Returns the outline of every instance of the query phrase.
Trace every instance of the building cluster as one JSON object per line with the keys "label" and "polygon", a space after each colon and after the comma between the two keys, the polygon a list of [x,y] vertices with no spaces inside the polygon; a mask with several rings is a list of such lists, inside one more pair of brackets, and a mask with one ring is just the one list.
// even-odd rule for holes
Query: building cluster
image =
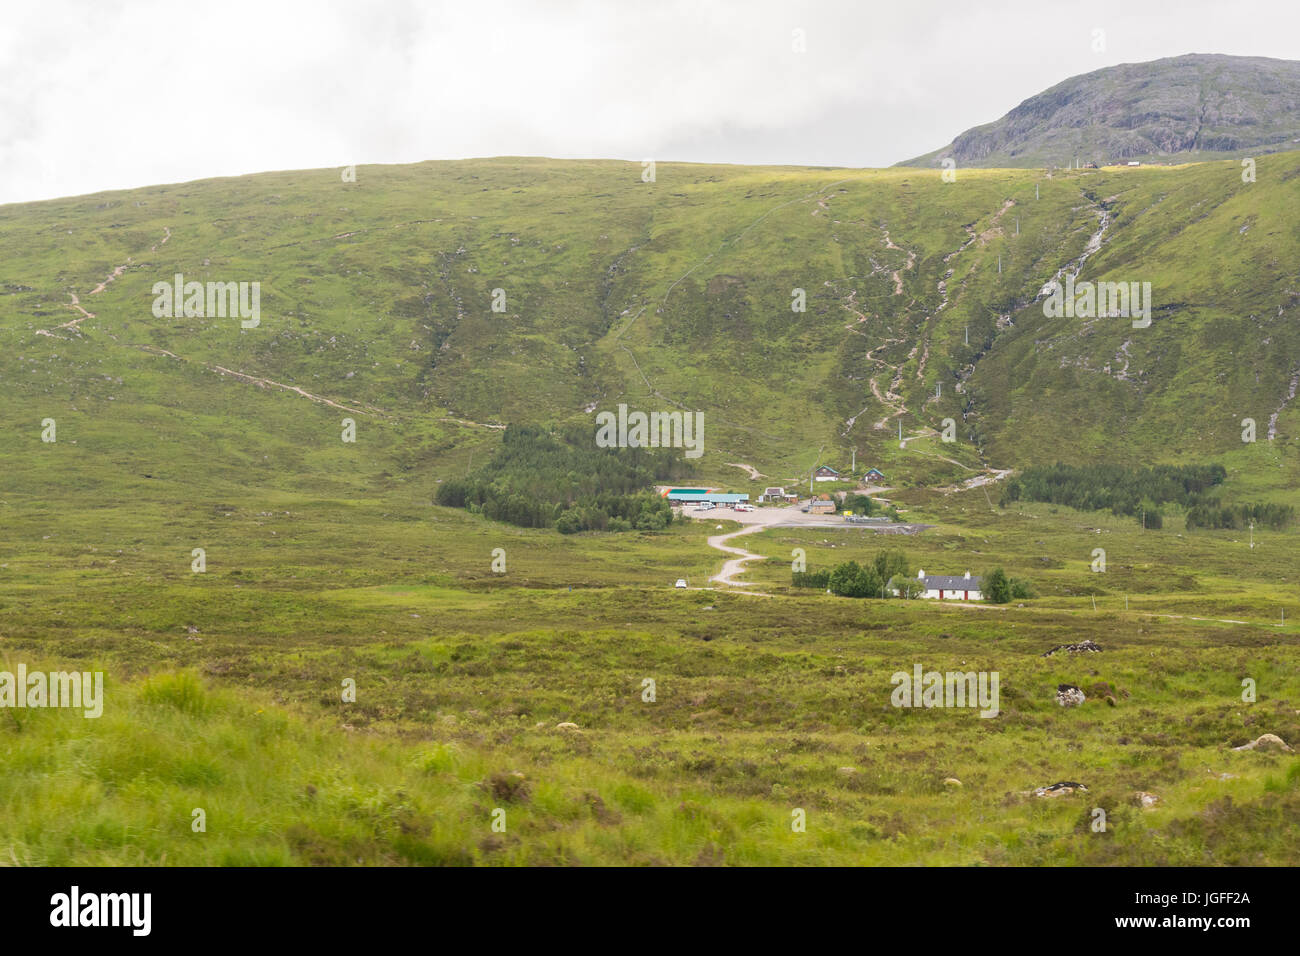
{"label": "building cluster", "polygon": [[[803,501],[801,510],[815,514],[834,514],[837,509],[837,503],[830,493],[816,493],[812,490],[817,483],[855,481],[854,475],[842,473],[832,467],[823,465],[816,468],[810,477],[808,495],[802,499],[798,488],[779,486],[766,487],[757,497],[757,503],[769,505],[799,505]],[[704,487],[662,488],[660,494],[674,504],[688,505],[707,510],[718,507],[747,511],[755,509],[749,494]],[[869,485],[883,483],[885,476],[878,468],[870,468],[863,475],[863,481]]]}

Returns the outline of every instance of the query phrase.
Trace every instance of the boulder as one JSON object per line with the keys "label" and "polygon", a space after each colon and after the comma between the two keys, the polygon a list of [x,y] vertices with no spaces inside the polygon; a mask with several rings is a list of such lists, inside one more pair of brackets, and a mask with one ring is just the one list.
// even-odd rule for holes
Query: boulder
{"label": "boulder", "polygon": [[1086,697],[1083,691],[1077,686],[1066,684],[1059,684],[1057,692],[1057,701],[1060,706],[1065,707],[1072,707],[1080,705],[1085,702]]}
{"label": "boulder", "polygon": [[1072,654],[1079,653],[1090,653],[1101,652],[1102,648],[1093,641],[1089,639],[1082,642],[1058,645],[1041,656],[1051,656],[1058,652],[1063,650]]}
{"label": "boulder", "polygon": [[1232,749],[1236,751],[1247,751],[1259,749],[1264,750],[1278,750],[1290,753],[1295,751],[1279,737],[1271,733],[1266,733],[1249,743]]}
{"label": "boulder", "polygon": [[1140,805],[1144,808],[1151,808],[1161,799],[1156,795],[1144,791],[1140,791],[1135,794],[1135,798]]}
{"label": "boulder", "polygon": [[1073,794],[1077,792],[1088,792],[1088,788],[1080,783],[1063,781],[1031,791],[1037,797],[1058,797]]}

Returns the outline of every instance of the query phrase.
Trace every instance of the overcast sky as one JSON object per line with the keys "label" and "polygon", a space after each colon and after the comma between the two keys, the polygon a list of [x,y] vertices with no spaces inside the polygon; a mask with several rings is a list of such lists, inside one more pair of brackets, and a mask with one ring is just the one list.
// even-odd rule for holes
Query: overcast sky
{"label": "overcast sky", "polygon": [[882,167],[940,147],[966,128],[996,119],[1020,101],[1068,77],[1110,65],[1194,52],[1300,58],[1300,4],[1293,0],[1151,2],[995,0],[787,0],[598,0],[371,0],[167,2],[104,0],[4,0],[0,33],[0,203],[261,171],[505,155]]}

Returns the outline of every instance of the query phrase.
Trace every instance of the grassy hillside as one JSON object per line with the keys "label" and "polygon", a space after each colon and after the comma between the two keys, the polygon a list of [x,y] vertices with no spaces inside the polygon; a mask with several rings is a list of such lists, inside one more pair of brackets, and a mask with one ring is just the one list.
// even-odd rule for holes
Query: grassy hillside
{"label": "grassy hillside", "polygon": [[[0,851],[14,863],[1297,863],[1295,754],[1230,749],[1266,733],[1300,740],[1295,531],[1187,531],[1176,511],[1156,534],[1127,519],[1026,502],[999,509],[997,488],[951,488],[984,468],[1054,461],[1221,462],[1239,499],[1295,503],[1294,284],[1297,154],[1261,158],[1256,183],[1243,185],[1237,164],[1056,174],[961,170],[954,184],[919,170],[764,169],[660,164],[650,184],[636,165],[515,159],[360,168],[354,185],[334,171],[279,173],[0,208],[0,384],[4,385],[0,557],[0,665],[106,670],[105,717],[6,709],[0,715]],[[671,588],[678,576],[704,587],[723,557],[705,543],[722,519],[612,535],[517,527],[433,503],[440,483],[481,473],[509,423],[577,424],[619,404],[705,412],[705,452],[691,478],[751,490],[804,475],[814,462],[881,466],[893,505],[929,530],[899,539],[859,529],[771,529],[743,539],[764,558],[743,575],[761,594]],[[1005,609],[842,599],[790,588],[791,551],[802,546],[813,569],[870,557],[887,542],[933,574],[1005,568],[1039,595]],[[1108,224],[1079,277],[1152,281],[1155,321],[1047,319],[1035,299],[1044,282],[1086,253],[1104,211]],[[923,667],[1000,671],[1002,716],[890,707],[891,673]],[[151,287],[179,272],[198,281],[261,281],[261,320],[153,317]],[[1085,783],[1089,793],[1048,800],[1024,793],[1063,779]],[[1105,647],[1100,655],[1043,657],[1055,645],[1090,637]],[[1081,709],[1056,704],[1062,681],[1089,692]],[[962,423],[956,444],[937,438],[944,416]],[[1257,418],[1261,441],[1242,444],[1239,421]],[[1090,571],[1096,546],[1110,555],[1105,575]],[[792,288],[806,290],[807,312],[791,312]],[[1258,702],[1242,702],[1245,677],[1258,683]],[[1098,806],[1111,822],[1104,834],[1089,827]],[[207,810],[206,832],[191,830],[193,808]]]}
{"label": "grassy hillside", "polygon": [[[777,480],[803,475],[818,458],[841,466],[849,456],[925,482],[965,474],[958,465],[899,451],[896,434],[927,434],[954,417],[962,438],[942,456],[968,466],[1097,456],[1160,462],[1240,450],[1240,418],[1277,419],[1271,453],[1296,435],[1294,281],[1286,265],[1296,253],[1298,153],[1260,158],[1256,183],[1243,183],[1236,164],[1070,173],[962,170],[953,184],[933,172],[761,169],[660,164],[650,184],[633,164],[508,160],[361,168],[351,185],[336,170],[263,175],[0,208],[0,374],[9,394],[3,416],[16,441],[38,445],[40,420],[55,417],[65,439],[133,481],[176,481],[185,461],[239,480],[338,492],[357,481],[420,485],[469,467],[472,448],[494,443],[506,422],[592,422],[590,407],[702,410],[707,426],[699,479],[743,479],[728,462],[747,462]],[[1083,255],[1104,214],[1108,223],[1078,278],[1152,282],[1154,325],[1137,331],[1121,320],[1045,319],[1036,296],[1045,282]],[[261,326],[243,329],[235,318],[154,318],[152,286],[178,273],[193,281],[261,281]],[[344,415],[359,422],[356,446],[338,442]],[[807,311],[790,311],[794,288],[805,290]],[[493,290],[503,289],[505,312],[492,312]]]}

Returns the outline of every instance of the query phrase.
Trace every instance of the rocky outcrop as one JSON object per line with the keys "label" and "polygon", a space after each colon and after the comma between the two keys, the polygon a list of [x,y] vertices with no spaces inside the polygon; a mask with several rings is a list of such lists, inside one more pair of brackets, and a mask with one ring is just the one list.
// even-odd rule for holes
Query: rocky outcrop
{"label": "rocky outcrop", "polygon": [[1051,656],[1061,651],[1065,651],[1071,654],[1080,653],[1094,653],[1102,651],[1102,647],[1098,645],[1093,641],[1089,639],[1078,643],[1061,644],[1046,652],[1042,656],[1046,657]]}
{"label": "rocky outcrop", "polygon": [[1058,704],[1063,707],[1071,707],[1078,706],[1084,703],[1086,699],[1084,692],[1077,686],[1066,684],[1058,684],[1056,699]]}
{"label": "rocky outcrop", "polygon": [[998,120],[963,132],[944,148],[898,165],[939,167],[944,159],[954,160],[958,168],[1064,166],[1079,161],[1104,165],[1135,159],[1189,161],[1209,153],[1251,155],[1295,148],[1300,135],[1300,62],[1259,57],[1193,54],[1140,63],[1121,64],[1070,78],[1024,101]]}
{"label": "rocky outcrop", "polygon": [[1231,748],[1236,751],[1272,750],[1290,753],[1294,752],[1292,748],[1276,735],[1271,733],[1267,733],[1262,735],[1255,740],[1241,746]]}

